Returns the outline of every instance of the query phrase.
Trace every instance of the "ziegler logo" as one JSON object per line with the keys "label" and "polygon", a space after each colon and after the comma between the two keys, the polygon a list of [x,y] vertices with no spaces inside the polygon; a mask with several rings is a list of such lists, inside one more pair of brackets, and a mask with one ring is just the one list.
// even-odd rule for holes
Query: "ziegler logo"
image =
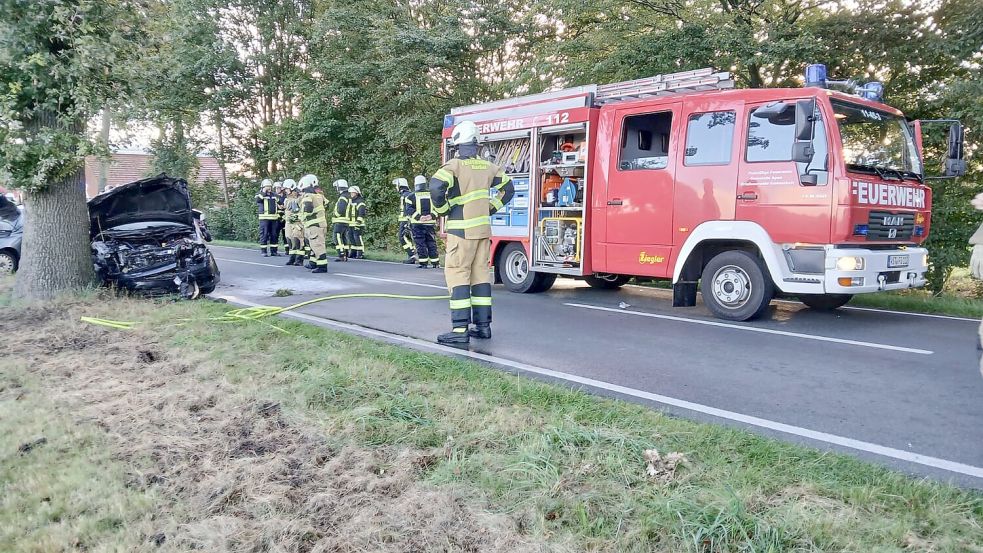
{"label": "ziegler logo", "polygon": [[638,263],[643,264],[650,264],[652,265],[662,263],[666,260],[663,256],[655,255],[649,255],[644,251],[640,252]]}
{"label": "ziegler logo", "polygon": [[926,208],[926,192],[922,189],[892,184],[854,181],[852,185],[852,193],[859,205],[876,205],[915,208]]}

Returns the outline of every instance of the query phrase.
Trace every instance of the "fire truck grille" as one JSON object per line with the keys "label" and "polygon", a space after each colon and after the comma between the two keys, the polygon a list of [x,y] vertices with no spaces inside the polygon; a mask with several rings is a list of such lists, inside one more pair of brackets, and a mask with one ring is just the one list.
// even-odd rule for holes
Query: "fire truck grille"
{"label": "fire truck grille", "polygon": [[894,213],[887,211],[871,211],[869,215],[867,240],[872,241],[903,240],[907,240],[912,237],[914,228],[914,214],[910,213]]}

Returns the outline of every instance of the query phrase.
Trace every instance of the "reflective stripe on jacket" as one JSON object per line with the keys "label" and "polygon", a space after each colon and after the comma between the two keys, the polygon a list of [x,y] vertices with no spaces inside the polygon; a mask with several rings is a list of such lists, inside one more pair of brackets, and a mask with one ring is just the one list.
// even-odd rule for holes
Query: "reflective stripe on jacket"
{"label": "reflective stripe on jacket", "polygon": [[431,179],[430,188],[434,213],[447,216],[445,228],[449,234],[468,239],[476,239],[487,238],[491,236],[490,216],[495,213],[511,200],[514,190],[511,180],[498,166],[486,160],[472,157],[452,159],[437,171]]}

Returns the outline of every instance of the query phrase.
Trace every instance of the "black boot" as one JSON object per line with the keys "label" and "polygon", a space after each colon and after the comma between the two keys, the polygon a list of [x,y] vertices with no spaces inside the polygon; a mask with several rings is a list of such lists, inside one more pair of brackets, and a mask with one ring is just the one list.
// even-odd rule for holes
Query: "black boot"
{"label": "black boot", "polygon": [[439,262],[435,261],[431,263],[431,267],[435,269],[439,269],[440,267],[440,266]]}
{"label": "black boot", "polygon": [[309,259],[306,264],[305,267],[305,268],[309,269],[313,269],[316,268],[316,265],[313,260]]}
{"label": "black boot", "polygon": [[410,257],[403,261],[404,264],[412,265],[417,263],[417,259],[414,257]]}
{"label": "black boot", "polygon": [[313,271],[312,269],[312,273],[316,274],[319,273],[327,273],[327,269],[326,266],[322,265],[318,265]]}
{"label": "black boot", "polygon": [[269,255],[268,250],[267,252],[266,248],[263,248],[262,251],[262,257],[268,257]]}
{"label": "black boot", "polygon": [[428,268],[428,267],[427,263],[423,262],[419,264],[417,268],[424,269]]}
{"label": "black boot", "polygon": [[470,337],[478,339],[490,339],[492,336],[490,325],[478,325],[473,328],[469,329],[468,333]]}
{"label": "black boot", "polygon": [[296,260],[296,255],[291,254],[288,259],[288,260],[285,265],[288,266],[293,266]]}
{"label": "black boot", "polygon": [[470,342],[470,338],[467,329],[456,329],[454,331],[442,334],[437,337],[437,343],[445,345],[457,346],[468,345]]}

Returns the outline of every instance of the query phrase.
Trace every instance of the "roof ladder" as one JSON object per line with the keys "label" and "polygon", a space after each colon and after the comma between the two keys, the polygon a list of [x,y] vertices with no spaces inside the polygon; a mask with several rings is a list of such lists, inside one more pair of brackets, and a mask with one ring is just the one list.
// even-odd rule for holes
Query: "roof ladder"
{"label": "roof ladder", "polygon": [[597,86],[594,96],[594,105],[599,106],[604,104],[650,97],[655,97],[703,91],[722,90],[734,88],[734,82],[729,72],[715,72],[713,68],[705,68],[696,70],[666,74],[635,80]]}

